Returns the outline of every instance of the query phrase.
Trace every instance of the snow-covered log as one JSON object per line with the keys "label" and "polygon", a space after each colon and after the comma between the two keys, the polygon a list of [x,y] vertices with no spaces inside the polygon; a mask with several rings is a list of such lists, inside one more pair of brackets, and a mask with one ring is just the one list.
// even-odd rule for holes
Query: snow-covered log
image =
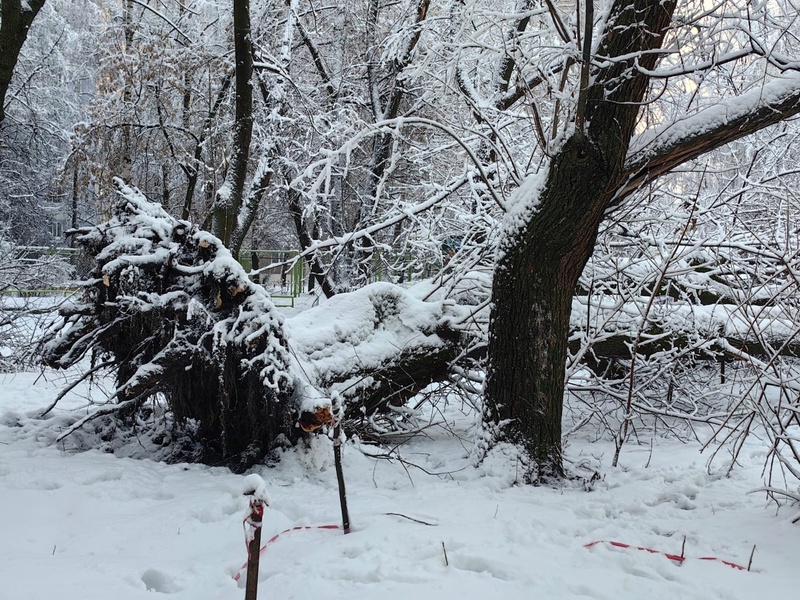
{"label": "snow-covered log", "polygon": [[322,305],[287,320],[291,347],[308,366],[307,370],[319,388],[338,391],[346,400],[346,416],[352,418],[385,410],[387,406],[400,406],[431,383],[448,379],[451,365],[463,350],[463,335],[451,323],[464,308],[451,303],[425,302],[415,297],[414,292],[388,283],[375,283],[353,292],[335,296]]}

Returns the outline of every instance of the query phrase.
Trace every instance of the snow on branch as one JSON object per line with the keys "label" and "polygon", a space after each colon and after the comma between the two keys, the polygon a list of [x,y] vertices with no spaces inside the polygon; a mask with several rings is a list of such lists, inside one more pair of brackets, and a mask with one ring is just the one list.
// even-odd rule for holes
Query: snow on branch
{"label": "snow on branch", "polygon": [[633,139],[625,166],[624,179],[617,194],[617,198],[622,198],[642,185],[699,156],[752,133],[800,113],[800,73],[786,73],[748,91],[737,97],[724,100],[687,117],[646,132]]}

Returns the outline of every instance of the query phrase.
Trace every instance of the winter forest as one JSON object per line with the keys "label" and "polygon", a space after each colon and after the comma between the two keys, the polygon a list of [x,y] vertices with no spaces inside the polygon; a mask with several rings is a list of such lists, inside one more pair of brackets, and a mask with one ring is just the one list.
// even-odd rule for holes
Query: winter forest
{"label": "winter forest", "polygon": [[263,597],[530,598],[533,592],[557,598],[753,598],[757,594],[792,595],[800,542],[800,254],[800,2],[788,0],[0,0],[0,514],[0,598],[138,598],[156,592],[201,599],[241,597],[243,483],[255,474],[266,482],[261,584]]}

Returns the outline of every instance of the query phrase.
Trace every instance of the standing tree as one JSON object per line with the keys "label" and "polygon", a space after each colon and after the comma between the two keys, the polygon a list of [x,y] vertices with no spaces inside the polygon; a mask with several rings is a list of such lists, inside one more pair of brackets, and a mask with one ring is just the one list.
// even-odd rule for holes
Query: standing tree
{"label": "standing tree", "polygon": [[[704,14],[701,3],[686,1],[614,0],[595,24],[591,2],[586,2],[584,44],[579,56],[564,56],[564,70],[572,60],[581,65],[573,116],[545,166],[521,187],[508,214],[493,283],[493,306],[489,330],[489,368],[485,394],[494,422],[508,422],[502,435],[523,445],[530,457],[531,480],[562,475],[561,422],[570,313],[575,286],[595,246],[599,226],[605,215],[646,183],[707,152],[800,112],[800,79],[788,58],[767,54],[766,31],[757,31],[750,20],[747,2],[724,2],[723,6]],[[725,63],[751,60],[763,56],[771,74],[734,98],[702,99],[708,104],[683,120],[672,116],[659,106],[662,80],[708,76]],[[708,27],[716,46],[733,46],[714,22],[725,19],[747,36],[741,48],[721,48],[709,58],[694,57],[687,65],[675,60],[686,52],[684,28]],[[688,12],[675,19],[679,4]],[[653,119],[643,119],[642,112],[649,112]]]}
{"label": "standing tree", "polygon": [[[253,51],[251,39],[250,10],[249,0],[235,0],[233,4],[233,21],[235,65],[235,119],[233,129],[234,133],[230,167],[224,184],[217,190],[216,199],[213,209],[214,217],[214,233],[229,247],[236,234],[237,222],[244,196],[253,126]],[[239,241],[233,253],[238,254],[244,234],[238,233]]]}

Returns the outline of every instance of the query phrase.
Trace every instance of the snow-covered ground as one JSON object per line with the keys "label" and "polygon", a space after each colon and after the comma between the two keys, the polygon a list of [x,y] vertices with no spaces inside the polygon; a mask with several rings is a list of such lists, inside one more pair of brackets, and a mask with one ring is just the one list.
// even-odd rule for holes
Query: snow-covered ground
{"label": "snow-covered ground", "polygon": [[[515,485],[515,462],[497,451],[478,469],[469,466],[469,443],[436,428],[399,449],[405,459],[418,466],[368,456],[353,444],[345,447],[344,458],[353,531],[347,536],[336,530],[311,529],[284,534],[263,553],[259,598],[306,599],[469,599],[592,598],[622,600],[795,598],[800,541],[793,507],[777,510],[760,495],[747,493],[761,484],[762,449],[742,453],[743,465],[727,477],[709,470],[697,447],[661,440],[653,448],[625,447],[622,468],[610,469],[611,447],[574,441],[568,451],[572,460],[583,456],[600,465],[604,478],[589,492],[574,486],[562,490]],[[0,600],[128,600],[167,594],[176,599],[209,600],[243,598],[244,590],[232,579],[246,557],[242,520],[248,503],[241,494],[244,478],[224,469],[123,458],[93,450],[75,454],[50,444],[52,425],[28,417],[52,400],[58,385],[29,374],[0,376]],[[330,441],[320,436],[307,449],[287,451],[278,467],[259,470],[268,484],[271,504],[266,513],[264,539],[293,526],[338,524],[339,509]],[[685,539],[685,561],[680,565],[660,554],[599,544],[587,549],[584,545],[597,540],[617,541],[679,555]],[[754,544],[756,548],[750,573],[698,557],[711,556],[746,565]],[[446,419],[465,436],[471,420],[453,407]]]}

